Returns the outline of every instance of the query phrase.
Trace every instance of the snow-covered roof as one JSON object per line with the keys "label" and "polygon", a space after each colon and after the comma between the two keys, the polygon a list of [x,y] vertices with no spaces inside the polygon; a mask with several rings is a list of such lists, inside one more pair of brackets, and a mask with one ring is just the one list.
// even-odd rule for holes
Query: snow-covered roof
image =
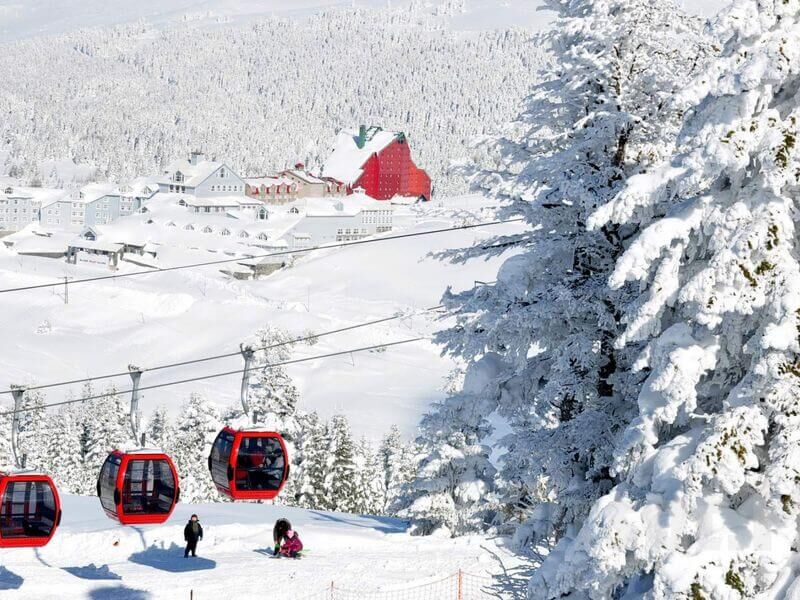
{"label": "snow-covered roof", "polygon": [[158,185],[155,179],[151,177],[138,177],[124,184],[119,187],[120,193],[127,194],[132,194],[136,196],[151,196],[158,191]]}
{"label": "snow-covered roof", "polygon": [[361,208],[355,204],[351,205],[340,198],[331,199],[319,198],[308,198],[307,201],[305,211],[306,216],[311,217],[344,216],[354,216],[361,212]]}
{"label": "snow-covered roof", "polygon": [[310,217],[337,216],[354,216],[365,210],[392,210],[391,206],[387,203],[373,199],[360,192],[358,192],[346,197],[310,198],[306,198],[305,214]]}
{"label": "snow-covered roof", "polygon": [[22,188],[15,187],[11,186],[4,186],[0,191],[0,196],[4,196],[9,198],[26,199],[32,199],[33,195]]}
{"label": "snow-covered roof", "polygon": [[105,196],[112,195],[118,195],[119,192],[114,184],[102,183],[94,183],[82,187],[78,193],[72,195],[71,200],[72,202],[88,204],[93,202]]}
{"label": "snow-covered roof", "polygon": [[288,169],[290,170],[283,171],[282,174],[286,174],[297,178],[306,183],[311,184],[323,184],[327,182],[318,177],[304,170],[298,169]]}
{"label": "snow-covered roof", "polygon": [[200,198],[193,196],[187,196],[182,199],[186,206],[195,207],[238,207],[244,204],[250,205],[254,203],[253,200],[243,196],[206,197]]}
{"label": "snow-covered roof", "polygon": [[81,250],[95,250],[105,252],[119,252],[123,249],[124,245],[120,243],[112,243],[101,241],[93,241],[79,238],[69,242],[69,247]]}
{"label": "snow-covered roof", "polygon": [[44,229],[37,223],[31,223],[22,229],[10,235],[3,238],[3,242],[7,245],[11,245],[16,252],[22,253],[45,252],[66,252],[68,241],[75,236],[75,231],[67,231],[58,229],[48,230]]}
{"label": "snow-covered roof", "polygon": [[323,177],[329,177],[348,184],[352,184],[356,182],[363,172],[363,166],[372,155],[378,153],[388,146],[399,137],[401,133],[379,130],[374,132],[371,137],[368,136],[362,148],[358,147],[359,132],[351,130],[342,130],[337,137],[333,152],[324,165],[322,173]]}
{"label": "snow-covered roof", "polygon": [[[56,188],[47,188],[24,186],[13,184],[5,184],[0,187],[0,197],[5,197],[13,199],[25,199],[40,202],[43,207],[63,199],[67,199],[69,193],[65,190]],[[7,193],[7,188],[11,188],[11,192]]]}
{"label": "snow-covered roof", "polygon": [[165,169],[163,175],[159,178],[159,182],[166,184],[175,183],[171,178],[174,173],[179,172],[183,175],[183,180],[180,184],[189,187],[196,187],[202,183],[218,170],[223,167],[227,169],[230,173],[235,175],[234,171],[229,167],[223,163],[215,161],[201,160],[193,164],[189,160],[183,159],[178,159],[169,164]]}
{"label": "snow-covered roof", "polygon": [[254,187],[266,186],[285,185],[296,186],[297,183],[287,177],[277,176],[263,176],[259,177],[247,178],[243,181],[247,184]]}
{"label": "snow-covered roof", "polygon": [[[149,212],[145,215],[137,214],[122,218],[103,228],[105,239],[127,243],[133,240],[155,242],[163,245],[159,248],[159,256],[175,248],[190,249],[201,249],[205,251],[225,251],[242,252],[249,248],[252,253],[261,253],[260,248],[281,245],[277,242],[302,219],[303,214],[291,214],[286,206],[270,207],[269,220],[257,220],[251,212],[248,218],[235,219],[228,215],[229,211],[215,213],[193,212],[178,204],[179,198],[187,199],[183,194],[159,192],[148,203]],[[231,235],[220,235],[225,228]],[[266,240],[258,236],[267,236]],[[204,232],[207,227],[211,231]]]}

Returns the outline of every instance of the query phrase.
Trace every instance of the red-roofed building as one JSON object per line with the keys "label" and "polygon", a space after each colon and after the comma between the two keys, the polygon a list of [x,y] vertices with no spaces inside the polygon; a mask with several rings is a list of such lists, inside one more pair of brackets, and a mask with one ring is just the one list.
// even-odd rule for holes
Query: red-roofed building
{"label": "red-roofed building", "polygon": [[404,133],[383,131],[380,127],[369,127],[361,126],[358,132],[343,131],[339,134],[334,151],[324,166],[322,175],[326,178],[331,178],[347,185],[349,190],[360,188],[369,196],[378,200],[388,200],[396,196],[415,197],[427,201],[431,199],[431,180],[427,173],[416,165],[412,159],[408,140]]}

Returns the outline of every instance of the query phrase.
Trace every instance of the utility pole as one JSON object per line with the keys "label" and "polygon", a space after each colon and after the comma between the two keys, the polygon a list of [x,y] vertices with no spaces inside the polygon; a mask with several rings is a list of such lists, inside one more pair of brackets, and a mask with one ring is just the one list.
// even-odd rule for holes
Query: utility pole
{"label": "utility pole", "polygon": [[74,277],[65,276],[63,277],[64,281],[64,303],[65,305],[69,303],[68,286],[68,281]]}

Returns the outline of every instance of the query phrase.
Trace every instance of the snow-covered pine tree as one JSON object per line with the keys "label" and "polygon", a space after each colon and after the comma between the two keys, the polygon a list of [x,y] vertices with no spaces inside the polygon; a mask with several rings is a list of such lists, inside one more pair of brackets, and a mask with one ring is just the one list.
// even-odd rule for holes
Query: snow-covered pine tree
{"label": "snow-covered pine tree", "polygon": [[384,476],[385,502],[383,509],[384,514],[393,514],[403,507],[400,499],[404,492],[405,486],[413,480],[416,471],[415,456],[413,445],[405,442],[397,426],[393,425],[381,441],[378,451],[378,459]]}
{"label": "snow-covered pine tree", "polygon": [[172,452],[172,456],[181,479],[181,497],[187,502],[206,502],[220,499],[208,470],[207,461],[213,442],[222,426],[217,407],[200,394],[191,394],[187,403],[183,406],[175,428],[174,445],[165,449]]}
{"label": "snow-covered pine tree", "polygon": [[333,510],[350,513],[359,512],[359,484],[357,473],[355,444],[352,437],[348,420],[344,415],[335,415],[329,424],[330,454],[329,471],[326,479],[327,503]]}
{"label": "snow-covered pine tree", "polygon": [[736,3],[716,25],[722,55],[684,93],[690,104],[676,151],[660,166],[629,181],[624,191],[593,215],[589,224],[596,229],[612,224],[641,230],[620,259],[609,282],[614,289],[635,289],[638,297],[624,308],[626,328],[614,343],[618,349],[645,340],[646,346],[635,366],[645,380],[637,397],[638,413],[615,450],[613,468],[618,484],[597,502],[582,528],[561,541],[530,585],[533,598],[634,596],[652,598],[799,598],[800,589],[796,568],[800,503],[800,367],[800,271],[797,230],[800,157],[796,142],[800,121],[800,2],[796,0],[746,0]]}
{"label": "snow-covered pine tree", "polygon": [[489,459],[490,450],[487,446],[468,442],[464,433],[450,433],[445,440],[434,440],[431,450],[419,465],[416,478],[407,486],[410,505],[397,514],[411,520],[411,532],[417,535],[428,535],[437,531],[452,535],[461,534],[481,528],[487,517],[486,505],[481,502],[487,496],[496,472]]}
{"label": "snow-covered pine tree", "polygon": [[[593,503],[613,486],[614,443],[636,413],[628,398],[636,392],[641,376],[628,374],[638,349],[617,347],[614,342],[622,332],[623,308],[637,296],[633,289],[608,289],[608,276],[637,228],[611,225],[596,229],[587,228],[587,219],[621,190],[627,179],[661,160],[673,148],[682,112],[672,99],[688,78],[703,67],[707,45],[700,22],[683,14],[673,3],[654,0],[553,0],[547,2],[560,16],[543,42],[553,51],[553,66],[526,101],[522,113],[501,137],[489,142],[493,158],[476,177],[475,184],[507,204],[503,216],[522,214],[531,226],[528,232],[500,238],[465,253],[460,258],[498,253],[512,246],[519,251],[500,268],[496,282],[443,298],[448,309],[459,314],[457,326],[439,335],[447,350],[469,361],[468,374],[477,369],[486,385],[482,394],[467,393],[448,399],[439,412],[457,416],[456,431],[470,441],[490,430],[486,417],[496,411],[512,428],[501,444],[506,448],[502,476],[506,514],[538,519],[520,539],[521,544],[564,535],[587,516]],[[544,474],[549,505],[544,520],[533,510],[540,501]],[[433,447],[435,461],[446,460],[441,448]]]}
{"label": "snow-covered pine tree", "polygon": [[43,470],[52,476],[60,492],[64,493],[79,494],[86,493],[85,484],[85,465],[83,461],[81,443],[81,436],[83,429],[78,416],[78,411],[75,405],[68,405],[47,415],[46,437],[41,441],[45,450],[45,459],[42,466]]}
{"label": "snow-covered pine tree", "polygon": [[386,500],[385,474],[380,460],[371,443],[363,436],[357,445],[356,454],[358,505],[356,512],[360,514],[378,515],[383,514]]}
{"label": "snow-covered pine tree", "polygon": [[[503,363],[495,353],[489,353],[474,362],[465,374],[458,370],[452,374],[446,388],[451,394],[422,419],[417,443],[424,457],[420,463],[404,449],[406,463],[398,463],[398,475],[405,480],[391,506],[394,512],[411,519],[415,534],[426,535],[440,528],[455,535],[464,533],[471,527],[477,527],[484,523],[487,510],[486,502],[493,487],[496,471],[489,461],[490,449],[481,445],[481,440],[491,432],[487,419],[496,389],[496,375],[503,372]],[[413,467],[409,477],[409,465]],[[424,514],[427,508],[431,514]]]}
{"label": "snow-covered pine tree", "polygon": [[[255,423],[262,424],[280,432],[288,442],[292,442],[298,433],[297,412],[297,405],[299,398],[299,392],[283,366],[270,366],[269,368],[257,369],[253,372],[250,379],[249,396],[251,415]],[[255,354],[254,367],[265,367],[288,360],[291,355],[292,344],[290,344],[291,337],[287,331],[271,327],[266,327],[257,333],[259,350]]]}
{"label": "snow-covered pine tree", "polygon": [[[12,419],[11,415],[0,415],[0,470],[9,469],[14,466],[14,459],[11,444],[11,423]],[[13,404],[9,403],[2,403],[0,406],[0,412],[6,412],[13,410]]]}
{"label": "snow-covered pine tree", "polygon": [[331,510],[333,505],[330,500],[328,476],[332,460],[330,432],[328,424],[321,421],[315,413],[311,413],[305,424],[301,448],[302,460],[300,468],[296,470],[293,465],[288,486],[293,492],[286,497],[295,498],[294,503],[301,507],[320,510]]}
{"label": "snow-covered pine tree", "polygon": [[[21,460],[25,461],[24,467],[28,469],[45,470],[47,461],[47,451],[45,445],[46,434],[48,425],[46,412],[44,408],[45,396],[40,390],[33,390],[24,392],[20,408],[23,410],[19,414],[19,432],[18,443]],[[9,427],[9,437],[11,432]]]}
{"label": "snow-covered pine tree", "polygon": [[147,446],[162,449],[173,446],[175,432],[174,427],[166,410],[164,407],[157,407],[153,412],[147,424],[145,438]]}
{"label": "snow-covered pine tree", "polygon": [[316,412],[308,413],[298,412],[297,420],[298,429],[289,458],[291,467],[289,477],[280,497],[281,503],[293,506],[303,506],[309,508],[313,506],[306,506],[303,496],[303,491],[309,483],[308,479],[309,469],[313,471],[312,460],[318,460],[321,454],[315,455],[310,445],[313,437],[323,425]]}
{"label": "snow-covered pine tree", "polygon": [[[80,431],[80,446],[83,465],[81,481],[82,494],[94,494],[98,475],[109,452],[115,449],[126,449],[135,444],[129,424],[129,405],[124,403],[115,386],[110,386],[102,393],[106,396],[80,403],[76,409],[76,417]],[[94,389],[91,383],[86,383],[82,389],[80,397],[87,398],[95,395]]]}

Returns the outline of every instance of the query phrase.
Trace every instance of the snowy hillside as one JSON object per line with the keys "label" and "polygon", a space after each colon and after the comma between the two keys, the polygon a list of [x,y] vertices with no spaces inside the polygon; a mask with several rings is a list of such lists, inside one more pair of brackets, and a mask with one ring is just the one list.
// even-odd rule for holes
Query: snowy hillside
{"label": "snowy hillside", "polygon": [[[248,19],[270,15],[301,17],[322,9],[349,7],[380,8],[392,5],[398,7],[413,4],[412,0],[262,0],[171,0],[167,1],[145,0],[133,3],[126,0],[111,0],[103,2],[80,0],[59,1],[53,0],[0,0],[0,41],[16,40],[30,37],[63,33],[80,28],[122,24],[140,20],[163,26],[171,23],[189,20],[195,23],[239,22]],[[457,30],[480,30],[518,26],[542,30],[552,22],[552,14],[541,10],[543,3],[539,1],[509,0],[498,2],[491,0],[435,0],[427,4],[440,7],[451,6],[457,7],[448,18],[449,25]],[[705,15],[716,14],[730,0],[682,0],[681,4],[687,10]]]}
{"label": "snowy hillside", "polygon": [[[142,20],[160,25],[189,20],[196,24],[212,24],[218,22],[237,22],[258,17],[274,15],[302,17],[323,9],[350,7],[366,8],[405,7],[413,4],[412,0],[283,0],[172,0],[164,1],[146,0],[134,3],[123,0],[112,0],[104,2],[80,0],[57,1],[53,0],[30,0],[23,3],[13,0],[0,0],[0,41],[60,33],[80,28],[104,25],[116,25]],[[538,3],[513,0],[498,3],[487,0],[435,0],[426,4],[436,7],[453,7],[450,24],[456,29],[489,29],[494,27],[531,26],[538,29],[548,25],[550,17],[538,10]]]}
{"label": "snowy hillside", "polygon": [[[86,598],[93,600],[170,600],[189,599],[192,589],[196,600],[215,598],[266,598],[328,600],[331,581],[340,591],[336,598],[369,598],[368,592],[395,590],[394,594],[379,595],[375,598],[435,598],[439,600],[455,600],[455,585],[436,583],[461,569],[470,574],[468,600],[492,597],[498,583],[490,578],[501,566],[484,548],[502,557],[510,567],[517,563],[501,546],[477,536],[454,540],[411,538],[405,531],[405,523],[397,519],[365,517],[287,508],[267,504],[179,505],[169,522],[162,526],[120,527],[106,517],[96,498],[64,497],[63,522],[51,544],[39,550],[0,550],[0,597],[12,599],[56,600]],[[271,560],[273,522],[279,518],[288,518],[310,551],[307,558]],[[204,528],[204,538],[198,545],[198,558],[183,559],[183,527],[192,513],[198,513]]]}
{"label": "snowy hillside", "polygon": [[[399,240],[314,253],[299,259],[295,266],[258,281],[233,281],[214,267],[72,286],[65,306],[61,288],[3,295],[0,325],[16,347],[0,364],[0,382],[25,384],[46,383],[127,370],[128,363],[145,367],[238,350],[239,343],[251,340],[258,328],[268,325],[284,328],[296,337],[307,331],[325,331],[437,305],[447,284],[463,290],[495,276],[496,260],[464,266],[430,258],[429,253],[466,245],[516,228],[512,225]],[[439,349],[424,341],[379,353],[367,353],[297,364],[288,369],[300,388],[302,410],[317,410],[325,417],[345,411],[356,433],[376,439],[396,423],[407,436],[414,433],[420,416],[432,402],[443,398],[444,378],[455,363],[438,357]],[[389,341],[429,335],[445,325],[429,314],[324,338],[312,347],[299,347],[294,357],[312,356]],[[0,288],[48,282],[67,276],[78,277],[109,273],[105,265],[68,265],[59,260],[18,255],[0,248]],[[193,392],[202,393],[221,408],[238,401],[240,375],[144,392],[142,406],[146,413],[162,405],[174,410]],[[453,226],[465,216],[480,217],[483,200],[470,197],[445,201],[445,210],[432,206],[408,215],[408,232]],[[142,386],[242,368],[240,356],[227,359],[146,374]],[[211,253],[170,250],[167,236],[162,254],[166,266],[219,258]],[[81,391],[79,386],[45,391],[48,402],[62,400]],[[128,388],[128,376],[111,381],[120,388]],[[115,227],[125,228],[127,218],[105,229],[112,235]],[[125,264],[120,272],[142,270],[139,266]]]}

